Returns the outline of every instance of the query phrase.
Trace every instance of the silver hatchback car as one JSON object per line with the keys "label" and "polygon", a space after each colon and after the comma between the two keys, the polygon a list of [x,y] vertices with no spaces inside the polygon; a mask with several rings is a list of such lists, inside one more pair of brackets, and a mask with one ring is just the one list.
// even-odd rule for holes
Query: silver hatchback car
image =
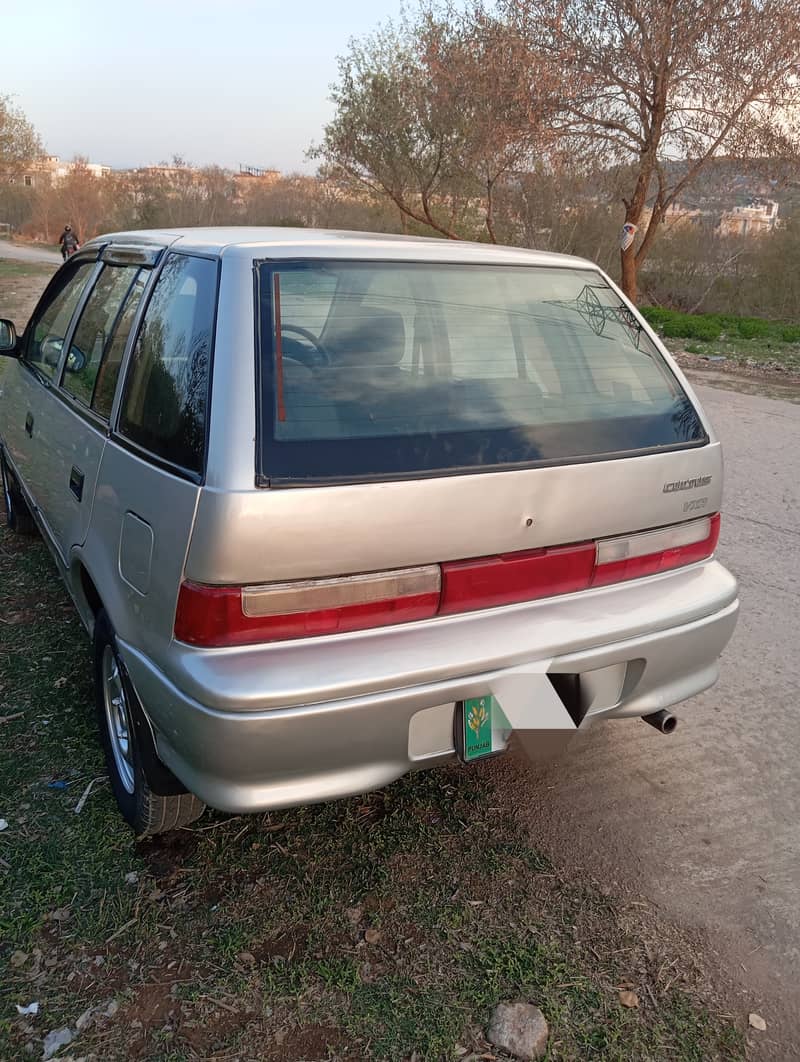
{"label": "silver hatchback car", "polygon": [[712,685],[738,613],[737,582],[715,559],[723,478],[720,446],[685,378],[639,314],[607,277],[588,261],[516,249],[379,235],[282,229],[201,229],[113,234],[89,242],[56,273],[20,339],[9,322],[0,323],[1,352],[15,359],[0,376],[0,454],[8,525],[19,532],[39,526],[93,640],[98,719],[113,789],[122,813],[140,835],[167,830],[196,819],[205,804],[232,812],[257,811],[357,794],[382,786],[411,769],[502,752],[513,731],[534,754],[605,718],[644,717],[664,731],[675,725],[666,708]]}

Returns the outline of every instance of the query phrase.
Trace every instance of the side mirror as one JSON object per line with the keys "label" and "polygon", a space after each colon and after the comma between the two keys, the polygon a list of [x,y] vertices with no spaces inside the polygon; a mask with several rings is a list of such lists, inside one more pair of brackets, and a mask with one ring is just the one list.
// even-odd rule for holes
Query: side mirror
{"label": "side mirror", "polygon": [[52,334],[46,336],[41,342],[39,350],[43,363],[52,367],[56,367],[60,359],[63,346],[63,338]]}
{"label": "side mirror", "polygon": [[0,355],[11,356],[18,356],[17,343],[17,335],[15,327],[12,321],[5,319],[0,319]]}
{"label": "side mirror", "polygon": [[65,371],[72,373],[78,373],[85,367],[87,359],[84,353],[78,348],[73,346],[68,354],[65,365]]}

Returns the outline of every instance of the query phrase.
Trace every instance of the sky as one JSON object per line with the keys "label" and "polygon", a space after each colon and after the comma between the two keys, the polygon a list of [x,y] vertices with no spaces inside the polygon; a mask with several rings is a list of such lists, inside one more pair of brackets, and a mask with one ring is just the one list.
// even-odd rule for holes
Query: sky
{"label": "sky", "polygon": [[400,11],[401,0],[141,0],[0,0],[0,95],[9,95],[40,133],[48,152],[69,159],[77,154],[117,168],[154,164],[177,155],[196,165],[217,164],[238,170],[238,164],[313,172],[315,164],[303,158],[311,142],[320,140],[325,122],[333,115],[328,91],[337,74],[336,57],[346,51],[349,38],[363,36]]}

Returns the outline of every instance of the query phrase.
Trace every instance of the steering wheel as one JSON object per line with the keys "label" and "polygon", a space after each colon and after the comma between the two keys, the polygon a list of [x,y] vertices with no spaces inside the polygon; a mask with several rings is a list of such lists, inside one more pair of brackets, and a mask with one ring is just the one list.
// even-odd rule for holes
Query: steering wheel
{"label": "steering wheel", "polygon": [[[281,335],[285,332],[294,332],[300,335],[311,345],[323,364],[329,366],[331,362],[330,354],[325,350],[320,341],[311,331],[298,325],[281,323]],[[302,361],[302,359],[297,357],[297,350],[290,355],[286,356],[298,361]]]}

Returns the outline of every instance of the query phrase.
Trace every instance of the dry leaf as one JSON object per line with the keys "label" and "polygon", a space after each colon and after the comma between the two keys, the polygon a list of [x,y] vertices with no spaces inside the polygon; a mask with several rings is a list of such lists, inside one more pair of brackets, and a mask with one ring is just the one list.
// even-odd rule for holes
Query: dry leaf
{"label": "dry leaf", "polygon": [[635,992],[628,990],[624,990],[619,992],[618,998],[621,1005],[627,1008],[638,1008],[639,1004],[639,997]]}
{"label": "dry leaf", "polygon": [[365,930],[364,938],[368,944],[373,944],[377,943],[380,939],[381,934],[378,930],[372,928]]}
{"label": "dry leaf", "polygon": [[766,1021],[758,1013],[750,1013],[748,1018],[749,1024],[751,1027],[759,1031],[766,1031],[767,1025]]}

